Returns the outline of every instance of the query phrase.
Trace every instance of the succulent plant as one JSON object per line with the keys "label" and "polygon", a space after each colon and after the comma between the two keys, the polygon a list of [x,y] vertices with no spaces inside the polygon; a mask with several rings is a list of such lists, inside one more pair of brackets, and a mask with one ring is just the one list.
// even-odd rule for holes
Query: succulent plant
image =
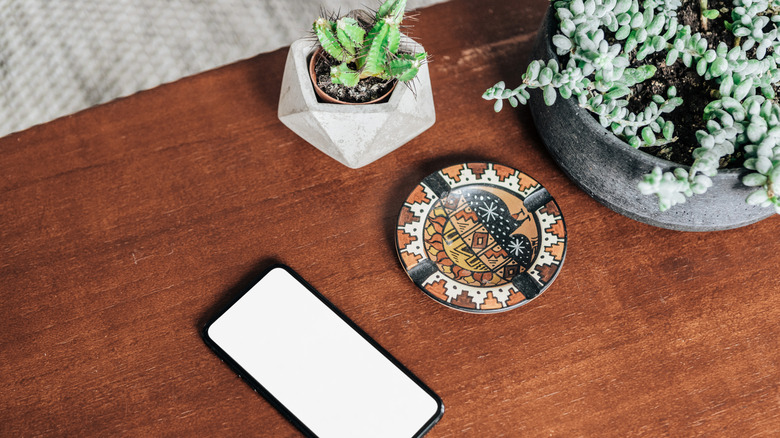
{"label": "succulent plant", "polygon": [[[690,170],[679,168],[667,173],[656,167],[637,185],[642,194],[656,194],[662,211],[708,190],[723,158],[740,150],[744,156],[743,167],[751,171],[741,182],[757,189],[746,198],[747,203],[771,207],[780,214],[780,107],[775,100],[775,88],[780,81],[780,33],[776,25],[780,20],[780,0],[735,0],[725,23],[726,30],[734,35],[732,46],[723,41],[712,47],[700,33],[693,33],[690,26],[678,22],[677,11],[681,5],[680,0],[557,0],[553,4],[559,24],[558,33],[551,38],[557,54],[567,61],[563,69],[555,61],[532,61],[523,75],[521,85],[509,90],[501,81],[483,93],[483,98],[496,101],[493,109],[500,111],[506,99],[513,107],[527,102],[530,89],[541,89],[545,104],[552,105],[558,96],[577,99],[580,106],[594,113],[601,124],[633,147],[658,146],[675,140],[673,124],[662,117],[684,103],[674,87],[669,87],[664,96],[656,94],[643,110],[633,112],[628,109],[628,99],[633,87],[655,75],[656,67],[650,64],[630,67],[631,58],[641,62],[653,53],[661,52],[667,65],[680,62],[711,83],[716,90],[702,114],[707,129],[695,132],[699,147],[693,151],[693,163]],[[703,31],[727,9],[710,9],[707,0],[699,0],[699,17]]]}
{"label": "succulent plant", "polygon": [[406,0],[386,0],[377,10],[372,22],[366,30],[357,19],[347,16],[336,19],[321,17],[314,22],[313,29],[323,49],[339,63],[331,67],[331,81],[336,84],[342,84],[348,87],[355,87],[361,79],[373,76],[385,80],[396,79],[403,82],[408,82],[416,76],[421,66],[427,59],[427,53],[399,53],[401,38],[400,25],[404,16]]}

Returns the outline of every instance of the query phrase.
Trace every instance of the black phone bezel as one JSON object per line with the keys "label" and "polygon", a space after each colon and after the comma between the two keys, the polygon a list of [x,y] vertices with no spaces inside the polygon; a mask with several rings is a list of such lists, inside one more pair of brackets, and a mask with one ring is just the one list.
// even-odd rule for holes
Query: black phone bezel
{"label": "black phone bezel", "polygon": [[423,437],[442,417],[445,409],[443,402],[439,396],[365,332],[291,268],[281,263],[276,263],[265,269],[253,282],[206,322],[201,331],[201,336],[208,347],[255,391],[263,397],[291,423],[295,426],[307,437],[318,438],[316,434],[311,430],[258,381],[242,367],[214,341],[208,336],[208,328],[234,305],[260,281],[270,272],[275,269],[283,269],[303,285],[315,296],[408,377],[436,401],[437,405],[437,410],[411,438]]}

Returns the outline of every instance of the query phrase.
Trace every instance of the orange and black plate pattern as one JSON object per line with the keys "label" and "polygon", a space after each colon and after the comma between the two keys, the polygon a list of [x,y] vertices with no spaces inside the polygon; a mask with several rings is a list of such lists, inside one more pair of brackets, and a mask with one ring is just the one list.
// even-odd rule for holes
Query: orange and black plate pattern
{"label": "orange and black plate pattern", "polygon": [[445,168],[425,178],[412,192],[404,203],[399,216],[396,235],[396,245],[400,261],[414,283],[435,300],[458,310],[477,313],[491,313],[507,310],[526,303],[544,291],[554,280],[564,260],[567,240],[565,223],[557,203],[539,183],[520,171],[496,163],[466,163]]}

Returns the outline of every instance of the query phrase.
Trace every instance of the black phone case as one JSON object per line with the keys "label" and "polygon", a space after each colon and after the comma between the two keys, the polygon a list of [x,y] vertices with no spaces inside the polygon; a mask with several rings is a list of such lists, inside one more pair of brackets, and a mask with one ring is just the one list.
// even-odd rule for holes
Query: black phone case
{"label": "black phone case", "polygon": [[422,437],[439,421],[444,412],[444,406],[440,397],[375,341],[292,269],[282,264],[274,264],[263,271],[247,289],[238,294],[221,310],[208,320],[201,331],[201,335],[206,344],[247,383],[251,388],[262,396],[283,415],[307,437],[318,438],[316,434],[311,430],[235,361],[208,336],[208,328],[242,297],[270,271],[280,267],[289,273],[332,311],[337,315],[415,383],[436,401],[438,408],[437,412],[422,426],[412,438]]}

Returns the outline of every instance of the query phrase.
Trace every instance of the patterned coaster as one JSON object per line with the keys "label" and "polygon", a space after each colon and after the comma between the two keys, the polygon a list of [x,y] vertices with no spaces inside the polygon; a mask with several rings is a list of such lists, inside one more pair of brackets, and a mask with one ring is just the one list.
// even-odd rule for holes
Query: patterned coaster
{"label": "patterned coaster", "polygon": [[554,280],[564,260],[567,242],[566,227],[558,205],[544,187],[526,174],[509,167],[493,163],[467,163],[449,167],[428,176],[414,189],[405,202],[399,215],[396,238],[396,246],[401,263],[413,282],[432,298],[454,309],[476,313],[493,313],[507,310],[523,305],[543,292]]}

